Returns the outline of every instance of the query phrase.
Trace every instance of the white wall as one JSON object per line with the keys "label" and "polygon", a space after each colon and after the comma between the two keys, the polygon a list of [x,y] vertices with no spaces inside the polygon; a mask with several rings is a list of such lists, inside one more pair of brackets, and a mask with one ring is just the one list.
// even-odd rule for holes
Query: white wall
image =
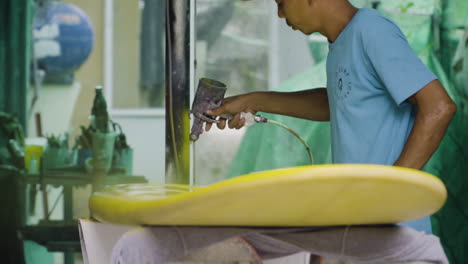
{"label": "white wall", "polygon": [[133,174],[136,175],[144,176],[152,183],[164,183],[165,175],[165,116],[162,114],[121,114],[111,113],[111,118],[122,126],[122,128],[127,137],[127,142],[134,150]]}
{"label": "white wall", "polygon": [[[32,114],[29,119],[28,126],[28,136],[33,137],[37,136],[35,113],[37,112],[41,113],[42,121],[42,128],[43,134],[50,134],[59,135],[70,130],[71,126],[71,119],[77,99],[81,89],[81,85],[76,81],[73,85],[44,85],[39,88],[38,99],[31,110]],[[28,103],[31,102],[34,92],[32,89],[28,93]]]}

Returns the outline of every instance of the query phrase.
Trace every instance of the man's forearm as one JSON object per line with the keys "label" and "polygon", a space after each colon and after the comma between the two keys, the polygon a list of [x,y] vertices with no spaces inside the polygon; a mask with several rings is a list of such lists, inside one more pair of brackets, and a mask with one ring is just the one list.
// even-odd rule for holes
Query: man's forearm
{"label": "man's forearm", "polygon": [[256,92],[252,94],[252,102],[255,106],[253,107],[258,111],[284,115],[316,121],[330,121],[330,115],[327,92],[325,88],[318,88],[309,90],[294,92]]}
{"label": "man's forearm", "polygon": [[435,108],[432,113],[417,112],[415,122],[413,128],[402,152],[402,153],[394,165],[399,166],[417,169],[421,169],[427,162],[433,154],[439,145],[455,112],[456,108],[455,105],[451,105],[439,111]]}

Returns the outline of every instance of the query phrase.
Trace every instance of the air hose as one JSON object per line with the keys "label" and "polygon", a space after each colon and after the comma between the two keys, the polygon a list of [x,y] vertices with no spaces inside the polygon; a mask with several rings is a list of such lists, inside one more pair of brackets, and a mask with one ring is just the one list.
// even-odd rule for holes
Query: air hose
{"label": "air hose", "polygon": [[314,161],[312,153],[309,147],[303,138],[293,130],[285,125],[276,121],[268,119],[262,116],[258,115],[254,115],[251,113],[246,113],[242,112],[241,114],[241,118],[244,118],[245,122],[245,126],[249,126],[254,124],[257,123],[269,123],[277,126],[282,128],[286,130],[296,137],[302,144],[305,148],[307,152],[310,162],[310,164],[314,164]]}

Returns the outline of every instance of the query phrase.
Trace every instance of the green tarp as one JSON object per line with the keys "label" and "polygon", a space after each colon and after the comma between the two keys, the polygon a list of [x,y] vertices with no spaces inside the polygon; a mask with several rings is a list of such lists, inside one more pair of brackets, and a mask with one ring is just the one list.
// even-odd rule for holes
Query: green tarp
{"label": "green tarp", "polygon": [[32,26],[33,0],[2,0],[0,3],[0,76],[0,111],[17,115],[18,119],[24,127],[26,124],[26,94],[29,78],[30,49],[32,33]]}
{"label": "green tarp", "polygon": [[[30,58],[32,30],[32,23],[34,4],[34,0],[2,0],[0,3],[0,112],[5,112],[15,115],[25,130],[27,115],[27,104],[26,97],[29,80]],[[18,228],[25,223],[25,219],[21,215],[20,210],[25,210],[25,208],[17,208],[18,204],[17,199],[19,199],[22,193],[17,186],[17,175],[7,172],[7,170],[0,170],[1,187],[0,194],[0,200],[3,202],[0,217],[1,234],[0,247],[7,253],[2,255],[2,263],[25,263],[25,259],[34,260],[34,263],[51,263],[53,259],[51,254],[46,252],[45,248],[33,243],[28,242],[24,248],[27,252],[25,257],[23,247],[23,243],[18,236]],[[7,139],[0,132],[0,148],[6,147]],[[40,255],[33,253],[40,251]]]}

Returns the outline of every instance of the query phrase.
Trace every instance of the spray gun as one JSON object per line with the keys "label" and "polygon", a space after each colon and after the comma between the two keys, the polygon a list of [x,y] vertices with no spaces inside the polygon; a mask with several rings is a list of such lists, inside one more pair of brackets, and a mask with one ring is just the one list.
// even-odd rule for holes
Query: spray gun
{"label": "spray gun", "polygon": [[[219,123],[220,121],[215,119],[216,117],[205,114],[206,111],[220,107],[222,104],[227,87],[224,83],[211,79],[204,78],[200,79],[193,103],[190,112],[195,118],[192,125],[190,136],[190,141],[195,142],[203,132],[203,122],[214,123]],[[298,138],[307,150],[311,164],[313,164],[313,157],[309,147],[303,139],[298,134],[288,127],[278,122],[266,118],[259,115],[255,115],[251,113],[246,113],[242,112],[240,115],[245,121],[245,126],[249,126],[258,123],[270,123],[285,129]],[[227,115],[220,116],[229,120],[233,116]]]}
{"label": "spray gun", "polygon": [[[221,106],[227,88],[224,83],[214,80],[206,78],[200,79],[190,113],[195,117],[191,130],[190,139],[192,142],[196,141],[203,132],[203,122],[214,123],[219,123],[220,121],[215,119],[215,117],[205,114],[206,111],[216,108]],[[266,123],[267,119],[261,116],[248,113],[241,113],[241,118],[245,118],[246,127],[255,123]],[[229,120],[233,117],[230,115],[222,115],[220,116]]]}

